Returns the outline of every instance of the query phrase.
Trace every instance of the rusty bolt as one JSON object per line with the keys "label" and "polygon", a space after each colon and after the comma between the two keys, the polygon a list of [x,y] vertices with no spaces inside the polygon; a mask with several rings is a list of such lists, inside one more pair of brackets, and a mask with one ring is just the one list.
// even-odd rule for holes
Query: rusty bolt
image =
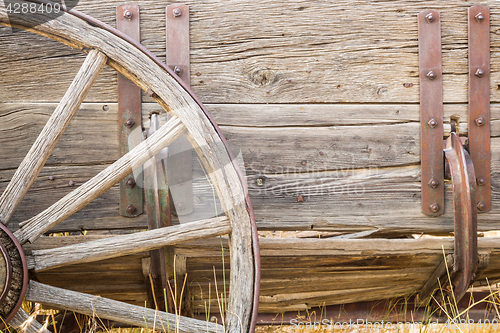
{"label": "rusty bolt", "polygon": [[70,180],[68,184],[70,187],[74,186],[75,184],[75,182],[71,180]]}
{"label": "rusty bolt", "polygon": [[300,195],[298,196],[297,197],[297,202],[303,202],[304,200],[304,198]]}
{"label": "rusty bolt", "polygon": [[484,76],[485,72],[483,69],[480,68],[476,70],[475,75],[476,76],[480,78]]}
{"label": "rusty bolt", "polygon": [[51,175],[51,176],[48,177],[49,180],[52,181],[56,178],[55,177]]}
{"label": "rusty bolt", "polygon": [[134,122],[133,118],[129,118],[125,123],[125,125],[129,128],[130,128],[135,125],[135,120]]}
{"label": "rusty bolt", "polygon": [[434,203],[429,206],[429,207],[431,211],[435,213],[438,212],[439,208],[439,205],[436,203]]}
{"label": "rusty bolt", "polygon": [[300,163],[304,166],[308,163],[306,162],[308,161],[304,160]]}
{"label": "rusty bolt", "polygon": [[435,128],[438,124],[438,122],[433,118],[429,120],[428,124],[431,128]]}
{"label": "rusty bolt", "polygon": [[428,23],[432,23],[435,19],[434,15],[431,13],[430,13],[425,16],[425,17],[428,22]]}
{"label": "rusty bolt", "polygon": [[486,185],[484,184],[486,183],[484,178],[478,178],[477,180],[477,184],[480,186]]}
{"label": "rusty bolt", "polygon": [[123,14],[124,17],[130,20],[131,19],[133,15],[131,11],[127,10],[125,10]]}
{"label": "rusty bolt", "polygon": [[436,78],[437,76],[437,74],[433,71],[432,70],[430,71],[425,75],[431,80],[432,80]]}
{"label": "rusty bolt", "polygon": [[256,179],[256,184],[259,186],[263,186],[264,181],[263,178],[260,177]]}
{"label": "rusty bolt", "polygon": [[133,214],[136,210],[135,206],[131,204],[129,204],[126,208],[126,212],[129,214]]}
{"label": "rusty bolt", "polygon": [[131,188],[135,186],[136,184],[135,180],[133,178],[129,178],[126,182],[126,185]]}
{"label": "rusty bolt", "polygon": [[483,21],[484,20],[484,16],[480,11],[475,17],[476,21],[479,23]]}
{"label": "rusty bolt", "polygon": [[173,11],[173,16],[176,17],[180,17],[182,14],[182,12],[180,8],[175,8]]}
{"label": "rusty bolt", "polygon": [[486,205],[481,201],[477,203],[477,208],[479,211],[483,211],[486,207]]}
{"label": "rusty bolt", "polygon": [[428,183],[430,187],[435,188],[439,185],[439,181],[435,180],[436,179],[431,179],[429,183]]}
{"label": "rusty bolt", "polygon": [[478,117],[480,118],[476,118],[475,121],[475,122],[478,127],[483,126],[485,122],[483,117]]}
{"label": "rusty bolt", "polygon": [[173,71],[174,71],[175,74],[179,76],[182,74],[183,70],[181,66],[175,66]]}

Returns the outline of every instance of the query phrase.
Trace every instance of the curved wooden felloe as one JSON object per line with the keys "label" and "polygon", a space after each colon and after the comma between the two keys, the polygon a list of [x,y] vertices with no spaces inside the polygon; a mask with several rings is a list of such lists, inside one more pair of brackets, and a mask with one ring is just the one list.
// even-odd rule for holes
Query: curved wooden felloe
{"label": "curved wooden felloe", "polygon": [[[33,183],[48,157],[104,65],[112,67],[139,86],[143,90],[152,92],[154,98],[172,117],[162,128],[112,165],[53,205],[33,218],[23,222],[15,235],[21,243],[31,242],[80,209],[104,192],[179,136],[185,133],[209,172],[227,218],[227,224],[220,217],[209,222],[201,221],[182,226],[190,229],[187,237],[183,230],[155,231],[148,234],[140,242],[147,242],[156,237],[168,240],[166,244],[230,233],[231,241],[230,255],[231,267],[229,302],[225,325],[226,332],[244,332],[253,331],[256,310],[258,305],[259,272],[258,243],[251,205],[248,198],[246,184],[222,135],[202,105],[183,83],[164,65],[150,53],[112,28],[73,10],[46,22],[37,22],[37,17],[29,15],[8,16],[4,7],[0,7],[0,24],[27,30],[54,39],[88,54],[87,58],[68,91],[16,173],[0,200],[0,222],[7,223],[29,188]],[[61,304],[57,296],[48,291],[50,287],[31,282],[26,299],[71,308],[74,299],[82,300],[81,308],[92,306],[84,303],[95,296],[73,293],[66,303]],[[75,262],[77,247],[68,246],[59,253],[64,265]],[[43,253],[35,254],[30,261],[30,268],[43,269]],[[101,316],[106,318],[106,309],[117,304],[99,297]],[[199,332],[199,325],[190,326],[190,318],[183,318],[180,323],[187,323],[180,331]],[[112,251],[85,260],[97,260],[117,254]],[[222,330],[214,324],[202,323],[208,331]],[[19,322],[26,313],[20,313],[15,322]],[[128,241],[116,238],[117,242],[123,245]],[[39,2],[15,0],[16,3]],[[220,223],[218,228],[210,229],[215,223]],[[107,245],[109,250],[115,243]],[[135,311],[127,305],[128,311]],[[115,318],[109,309],[111,319]],[[122,253],[131,253],[128,249]],[[158,243],[158,248],[164,245]]]}

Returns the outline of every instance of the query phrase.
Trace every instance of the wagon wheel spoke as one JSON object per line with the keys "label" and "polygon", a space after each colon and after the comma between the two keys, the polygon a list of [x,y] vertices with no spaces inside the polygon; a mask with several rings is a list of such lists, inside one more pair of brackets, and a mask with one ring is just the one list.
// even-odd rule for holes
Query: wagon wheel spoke
{"label": "wagon wheel spoke", "polygon": [[136,233],[118,236],[72,245],[52,249],[42,250],[33,250],[32,255],[34,266],[35,271],[41,271],[66,265],[72,264],[92,262],[161,248],[166,246],[223,235],[230,234],[231,230],[231,226],[227,217],[223,216],[175,226],[167,227]]}
{"label": "wagon wheel spoke", "polygon": [[[214,323],[166,313],[101,297],[63,289],[42,284],[34,281],[30,281],[26,296],[26,300],[43,304],[56,308],[62,308],[90,316],[94,316],[136,326],[162,331],[182,332],[186,333],[191,332],[225,332],[222,326]],[[178,331],[176,329],[178,323]]]}
{"label": "wagon wheel spoke", "polygon": [[25,310],[20,309],[9,323],[9,325],[15,328],[20,332],[29,333],[51,333],[47,329],[34,318],[29,315]]}
{"label": "wagon wheel spoke", "polygon": [[0,222],[7,224],[18,206],[34,182],[57,143],[64,132],[106,63],[107,57],[102,53],[96,50],[91,50],[69,88],[27,154],[0,198]]}
{"label": "wagon wheel spoke", "polygon": [[98,197],[129,174],[136,168],[143,164],[149,159],[158,153],[185,132],[185,128],[177,116],[173,116],[169,121],[160,128],[157,132],[137,146],[128,153],[85,183],[70,193],[42,212],[30,219],[25,221],[20,224],[21,228],[14,234],[22,245],[27,241],[33,242],[41,235],[79,210]]}

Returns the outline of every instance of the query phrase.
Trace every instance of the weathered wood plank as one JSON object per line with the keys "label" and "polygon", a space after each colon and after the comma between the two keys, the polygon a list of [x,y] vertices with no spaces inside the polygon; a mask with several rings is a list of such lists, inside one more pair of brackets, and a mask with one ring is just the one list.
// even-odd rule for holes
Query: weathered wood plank
{"label": "weathered wood plank", "polygon": [[91,50],[63,98],[51,116],[33,145],[17,169],[11,181],[0,197],[0,222],[4,224],[8,223],[14,212],[36,179],[43,166],[78,109],[107,61],[107,57],[102,53],[97,50]]}
{"label": "weathered wood plank", "polygon": [[185,317],[180,317],[176,318],[173,314],[169,316],[165,313],[108,299],[49,286],[34,281],[30,281],[26,298],[27,300],[44,304],[57,308],[62,308],[92,316],[108,319],[141,327],[146,327],[164,330],[163,328],[177,329],[181,332],[222,332],[224,327],[209,322],[205,322]]}
{"label": "weathered wood plank", "polygon": [[205,220],[174,226],[150,230],[142,232],[118,236],[59,248],[44,250],[34,250],[32,253],[35,263],[34,271],[41,271],[65,265],[97,261],[136,253],[146,251],[193,240],[224,235],[231,233],[231,226],[227,217],[223,216],[209,220]]}
{"label": "weathered wood plank", "polygon": [[[297,102],[418,102],[418,78],[417,13],[424,9],[431,8],[441,11],[443,36],[444,96],[446,102],[465,102],[467,98],[467,20],[466,9],[471,4],[464,0],[449,1],[444,4],[436,0],[423,3],[406,0],[395,3],[372,3],[355,0],[327,3],[294,0],[283,6],[279,3],[263,2],[253,9],[246,0],[234,0],[228,3],[211,0],[202,4],[195,1],[185,2],[190,6],[191,84],[196,94],[206,102],[290,103]],[[10,34],[8,29],[1,29],[0,37],[6,61],[0,65],[1,79],[0,94],[11,100],[58,100],[62,85],[70,79],[65,68],[74,68],[80,55],[55,43],[23,33]],[[165,29],[157,29],[165,26],[165,7],[151,0],[137,2],[141,7],[141,42],[161,58],[165,57]],[[496,31],[500,25],[497,3],[493,0],[482,2],[491,7],[491,56],[492,60],[491,95],[493,100],[500,101],[500,92],[497,88],[500,78],[497,65],[499,39]],[[122,2],[116,0],[104,3],[87,0],[81,0],[75,8],[115,26],[113,9]],[[90,94],[90,101],[116,99],[116,76],[108,71]],[[17,69],[10,65],[20,59]],[[403,83],[413,83],[413,87],[405,88]],[[19,85],[30,89],[18,90]],[[33,78],[35,72],[41,79]]]}
{"label": "weathered wood plank", "polygon": [[28,333],[51,333],[35,319],[28,314],[25,310],[21,308],[9,323],[9,325],[15,328],[20,331]]}

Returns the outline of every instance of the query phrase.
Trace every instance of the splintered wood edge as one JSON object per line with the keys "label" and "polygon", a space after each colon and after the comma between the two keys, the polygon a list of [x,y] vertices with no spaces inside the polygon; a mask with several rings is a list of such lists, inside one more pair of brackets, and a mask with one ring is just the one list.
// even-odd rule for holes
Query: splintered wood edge
{"label": "splintered wood edge", "polygon": [[[224,145],[214,127],[194,98],[168,72],[153,61],[150,57],[128,42],[118,37],[109,31],[92,25],[72,14],[66,13],[52,20],[28,29],[24,27],[33,25],[34,16],[26,15],[9,19],[5,9],[0,7],[0,24],[27,30],[55,40],[74,48],[82,50],[97,49],[108,57],[107,64],[125,76],[145,91],[151,90],[156,100],[166,111],[178,116],[189,132],[187,136],[209,173],[224,210],[232,225],[231,244],[231,262],[229,302],[226,320],[226,332],[248,332],[254,300],[254,266],[251,219],[245,203],[245,192],[234,165]],[[16,0],[14,2],[22,4],[24,1]]]}

